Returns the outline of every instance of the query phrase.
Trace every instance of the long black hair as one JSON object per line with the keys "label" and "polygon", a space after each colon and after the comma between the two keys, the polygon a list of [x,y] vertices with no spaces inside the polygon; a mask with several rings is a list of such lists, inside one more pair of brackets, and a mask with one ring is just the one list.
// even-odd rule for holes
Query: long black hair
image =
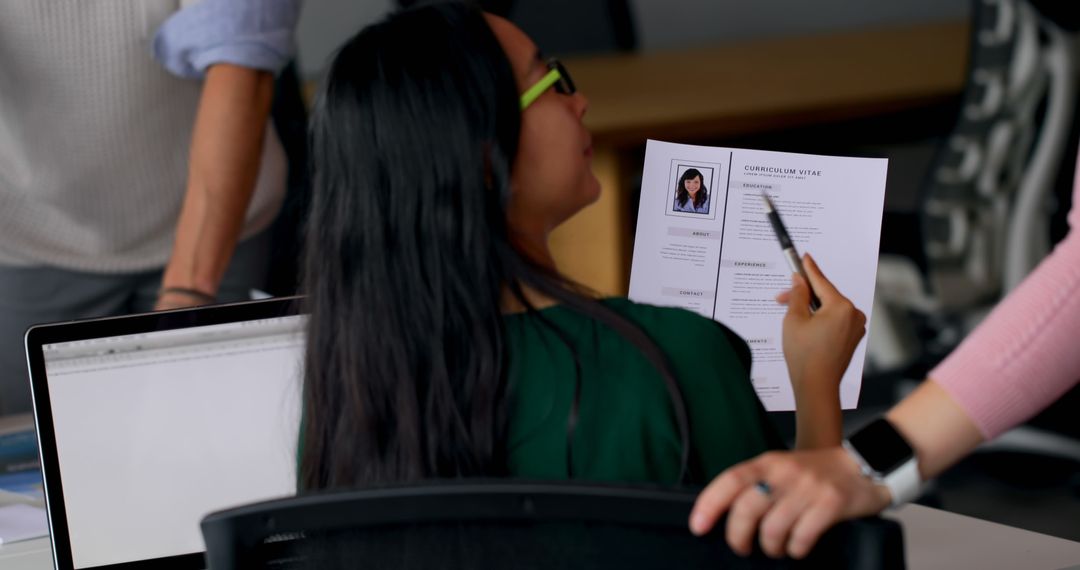
{"label": "long black hair", "polygon": [[701,181],[701,185],[699,190],[695,195],[693,204],[695,208],[699,208],[706,202],[708,195],[708,190],[705,184],[703,175],[697,168],[689,168],[684,172],[680,178],[676,188],[676,199],[680,207],[684,207],[689,199],[689,193],[684,186],[686,182],[698,177]]}
{"label": "long black hair", "polygon": [[509,62],[480,11],[463,3],[446,1],[400,11],[358,33],[341,49],[331,66],[316,105],[311,132],[315,189],[308,223],[304,283],[310,315],[305,378],[299,485],[304,490],[448,477],[505,475],[508,414],[507,354],[501,300],[506,291],[535,314],[523,291],[527,287],[611,326],[642,351],[667,382],[684,442],[683,467],[687,461],[688,428],[683,403],[665,356],[643,332],[603,304],[590,299],[558,275],[515,249],[506,219],[511,165],[517,150],[520,116],[517,88]]}

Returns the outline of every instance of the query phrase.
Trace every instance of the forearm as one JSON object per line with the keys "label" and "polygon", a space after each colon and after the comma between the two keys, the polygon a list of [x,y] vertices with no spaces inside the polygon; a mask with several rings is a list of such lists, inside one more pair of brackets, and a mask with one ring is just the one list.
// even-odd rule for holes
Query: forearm
{"label": "forearm", "polygon": [[966,455],[983,441],[983,437],[974,423],[952,398],[935,382],[928,379],[887,413],[887,418],[913,447],[919,463],[920,473],[924,481],[935,477]]}
{"label": "forearm", "polygon": [[841,407],[838,393],[812,393],[802,394],[796,393],[796,448],[801,450],[822,448],[839,445],[842,437],[842,422]]}
{"label": "forearm", "polygon": [[208,69],[192,136],[187,190],[179,219],[172,255],[163,277],[163,286],[195,289],[215,296],[236,245],[258,174],[266,125],[272,99],[273,77],[269,73],[221,63]]}
{"label": "forearm", "polygon": [[811,290],[805,278],[797,274],[793,275],[791,290],[778,296],[777,301],[789,304],[783,325],[783,341],[785,358],[796,402],[796,447],[800,449],[813,449],[840,445],[842,435],[842,422],[839,386],[854,351],[865,335],[866,318],[822,273],[812,257],[805,255],[803,261],[806,273],[821,302],[821,308],[814,312],[810,310]]}
{"label": "forearm", "polygon": [[[1080,233],[1076,228],[1077,216],[1073,215],[1073,230],[1039,266],[986,317],[961,345],[929,374],[970,417],[985,437],[993,438],[1033,416],[1059,398],[1075,384],[1080,376],[1080,358],[1076,338],[1080,325]],[[1080,204],[1080,185],[1073,201]],[[1073,214],[1080,212],[1074,205]]]}

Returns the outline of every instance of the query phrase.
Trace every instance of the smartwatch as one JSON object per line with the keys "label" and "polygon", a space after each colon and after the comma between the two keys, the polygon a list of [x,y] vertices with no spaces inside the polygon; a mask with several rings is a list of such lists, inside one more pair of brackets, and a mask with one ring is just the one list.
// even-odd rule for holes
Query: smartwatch
{"label": "smartwatch", "polygon": [[878,418],[857,431],[841,444],[859,465],[863,475],[888,488],[892,497],[891,506],[896,507],[906,503],[918,497],[922,483],[919,473],[917,460],[912,448],[891,423],[884,418]]}

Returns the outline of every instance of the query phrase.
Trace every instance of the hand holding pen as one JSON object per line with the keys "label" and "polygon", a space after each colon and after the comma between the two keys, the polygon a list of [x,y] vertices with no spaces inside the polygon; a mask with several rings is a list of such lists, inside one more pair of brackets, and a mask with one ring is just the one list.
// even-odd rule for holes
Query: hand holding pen
{"label": "hand holding pen", "polygon": [[[765,203],[766,214],[779,241],[786,260],[793,273],[800,275],[805,280],[809,279],[802,264],[798,253],[786,229],[781,220],[778,212],[768,195],[762,192],[761,196]],[[811,286],[810,291],[809,304],[811,311],[816,311],[822,306],[820,301]]]}
{"label": "hand holding pen", "polygon": [[[797,274],[792,274],[792,288],[778,296],[777,301],[789,305],[782,326],[782,344],[796,405],[796,446],[802,449],[836,446],[841,442],[843,432],[841,414],[840,385],[855,350],[865,335],[866,317],[827,280],[810,255],[803,258],[808,280]],[[810,311],[810,297],[811,285],[821,295],[821,306],[815,313]]]}

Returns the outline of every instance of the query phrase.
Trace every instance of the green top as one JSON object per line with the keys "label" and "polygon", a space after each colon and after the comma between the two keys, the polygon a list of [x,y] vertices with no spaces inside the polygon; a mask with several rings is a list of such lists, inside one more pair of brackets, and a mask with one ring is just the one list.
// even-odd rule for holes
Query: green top
{"label": "green top", "polygon": [[[576,479],[605,481],[675,483],[678,478],[681,444],[669,393],[660,375],[639,351],[610,328],[563,306],[554,306],[533,314],[521,313],[505,317],[510,358],[511,404],[509,443],[509,466],[512,476],[533,479],[566,479],[568,419],[573,401],[576,351],[581,373],[579,409],[573,442],[573,474]],[[783,447],[749,381],[749,352],[745,344],[725,326],[685,310],[639,304],[617,297],[602,302],[639,326],[667,355],[683,394],[690,426],[690,467],[686,483],[702,485],[724,469],[767,450]],[[551,327],[542,323],[546,318],[574,347],[572,352]]]}

